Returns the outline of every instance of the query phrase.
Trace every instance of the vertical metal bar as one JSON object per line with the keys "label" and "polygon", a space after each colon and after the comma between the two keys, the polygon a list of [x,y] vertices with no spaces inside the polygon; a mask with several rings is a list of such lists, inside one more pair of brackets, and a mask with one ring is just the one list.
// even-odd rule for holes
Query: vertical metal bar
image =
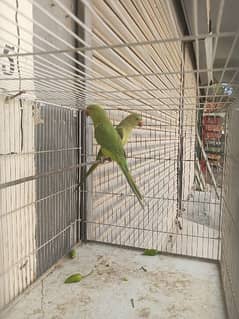
{"label": "vertical metal bar", "polygon": [[[77,242],[86,240],[86,225],[85,221],[86,217],[86,185],[85,181],[80,190],[79,188],[78,195],[78,205],[77,228]],[[85,141],[86,137],[86,133],[85,129],[86,125],[86,120],[84,112],[78,112],[78,137],[79,135],[78,143],[79,143],[78,147],[80,146],[78,154],[79,163],[86,163],[86,145]],[[84,22],[85,18],[85,9],[84,5],[77,0],[75,0],[75,14],[80,20]],[[75,34],[79,35],[84,39],[84,30],[79,24],[75,22]],[[86,166],[78,168],[78,180],[80,185],[81,178],[86,174]],[[85,68],[81,66],[77,63],[75,63],[75,67],[80,71],[76,71],[76,85],[78,77],[82,70],[84,73]],[[85,61],[84,57],[75,52],[75,59],[80,62],[84,65]],[[79,47],[79,43],[78,39],[75,39],[75,47]],[[81,104],[80,103],[79,97],[77,103],[77,105]]]}
{"label": "vertical metal bar", "polygon": [[[86,222],[87,214],[87,204],[86,206],[87,198],[87,184],[86,179],[82,185],[82,188],[80,194],[81,195],[80,200],[80,229],[77,230],[79,231],[78,234],[79,238],[77,238],[79,242],[79,240],[86,241],[87,239],[87,226]],[[81,138],[80,143],[82,151],[81,158],[81,162],[85,163],[87,158],[86,153],[86,116],[82,111],[80,114],[80,120],[81,118],[80,124]],[[80,170],[80,179],[85,177],[86,173],[86,166],[82,166]]]}
{"label": "vertical metal bar", "polygon": [[[84,184],[79,195],[80,197],[79,213],[78,220],[80,220],[80,226],[78,230],[78,240],[80,239],[86,242],[87,227],[86,218],[89,213],[91,209],[91,201],[90,194],[87,190],[92,188],[91,185],[91,176]],[[80,137],[81,153],[80,160],[85,163],[87,161],[87,157],[88,151],[91,155],[92,153],[91,149],[92,145],[92,140],[91,131],[87,124],[85,113],[81,112],[80,119],[80,132],[79,130]],[[76,0],[75,7],[77,17],[90,27],[90,14],[88,8],[82,3]],[[76,30],[77,35],[81,37],[88,44],[90,44],[90,38],[89,33],[87,33],[85,29],[81,27],[77,23]],[[88,68],[89,59],[86,60],[86,56],[84,54],[83,58],[80,54],[76,53],[76,59],[81,61],[84,66],[82,68],[85,75],[86,63]],[[77,105],[84,106],[88,103],[86,94],[80,102],[79,100]],[[81,168],[80,173],[80,179],[85,176],[86,172],[86,166]],[[87,91],[87,83],[84,84],[85,92]],[[80,47],[77,40],[75,46]],[[89,56],[93,53],[89,52]]]}
{"label": "vertical metal bar", "polygon": [[[182,190],[183,184],[183,154],[184,150],[183,148],[184,138],[183,134],[184,114],[184,92],[185,78],[184,74],[185,54],[185,44],[183,41],[181,44],[181,48],[182,56],[180,69],[181,69],[180,83],[181,87],[179,106],[179,110],[178,131],[178,145],[177,166],[177,208],[176,221],[179,222],[178,218],[181,214],[182,210],[182,194],[183,188]],[[180,228],[179,224],[178,225]]]}
{"label": "vertical metal bar", "polygon": [[219,239],[217,255],[217,259],[220,260],[221,254],[221,245],[222,233],[223,213],[223,200],[225,177],[225,171],[226,161],[227,149],[228,135],[227,131],[228,127],[229,113],[227,112],[225,117],[224,120],[224,132],[225,136],[224,140],[223,159],[223,168],[221,186],[220,200],[219,209],[219,223],[218,227]]}

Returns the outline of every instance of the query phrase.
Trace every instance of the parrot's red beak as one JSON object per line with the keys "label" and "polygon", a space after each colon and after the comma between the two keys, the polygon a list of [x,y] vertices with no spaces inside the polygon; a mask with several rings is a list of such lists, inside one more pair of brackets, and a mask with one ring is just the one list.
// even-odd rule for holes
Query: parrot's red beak
{"label": "parrot's red beak", "polygon": [[138,126],[141,127],[143,126],[143,121],[142,120],[138,122]]}

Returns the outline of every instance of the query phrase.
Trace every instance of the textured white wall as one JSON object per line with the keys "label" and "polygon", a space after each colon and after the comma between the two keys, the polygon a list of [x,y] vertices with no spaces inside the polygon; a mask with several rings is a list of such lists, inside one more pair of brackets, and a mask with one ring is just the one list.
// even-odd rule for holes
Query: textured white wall
{"label": "textured white wall", "polygon": [[[25,288],[34,279],[35,265],[35,199],[35,181],[30,181],[1,189],[0,190],[0,234],[1,238],[0,243],[0,274],[1,282],[0,287],[1,291],[0,296],[0,307],[7,303]],[[6,103],[6,97],[0,95],[0,184],[6,183],[30,176],[35,174],[34,153],[34,120],[32,107],[32,103],[23,101],[22,123],[22,132],[21,129],[21,113],[19,100],[13,99]],[[21,150],[21,143],[23,147]]]}
{"label": "textured white wall", "polygon": [[[35,263],[35,207],[34,203],[35,199],[35,182],[31,181],[6,188],[0,190],[0,232],[1,236],[0,245],[0,308],[6,304],[23,290],[34,279]],[[19,100],[14,99],[6,101],[6,95],[0,95],[0,183],[7,183],[26,176],[34,175],[34,155],[25,153],[34,152],[34,120],[33,116],[32,103],[23,101],[22,106],[22,112]],[[19,6],[18,10],[23,14],[16,13],[17,7],[17,1],[1,1],[0,6],[0,54],[9,54],[29,52],[33,52],[33,41],[32,4],[27,1],[18,1]],[[0,93],[12,95],[23,89],[33,90],[34,86],[32,79],[23,83],[19,78],[26,77],[32,78],[33,74],[33,57],[7,57],[0,60]],[[22,125],[21,122],[21,111],[22,113]]]}

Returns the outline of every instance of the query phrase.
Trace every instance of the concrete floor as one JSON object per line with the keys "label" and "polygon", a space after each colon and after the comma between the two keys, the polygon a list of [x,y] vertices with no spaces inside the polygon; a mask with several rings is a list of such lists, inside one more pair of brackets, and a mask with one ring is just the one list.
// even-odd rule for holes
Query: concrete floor
{"label": "concrete floor", "polygon": [[[172,256],[157,256],[151,257],[143,256],[142,252],[109,246],[93,244],[87,244],[78,248],[76,258],[72,260],[65,258],[58,263],[54,268],[16,301],[4,314],[4,318],[11,319],[103,319],[138,319],[142,318],[159,319],[226,319],[225,315],[218,270],[215,264],[207,262]],[[79,272],[83,275],[87,274],[93,270],[91,274],[80,282],[72,284],[64,284],[64,280],[73,273]]]}

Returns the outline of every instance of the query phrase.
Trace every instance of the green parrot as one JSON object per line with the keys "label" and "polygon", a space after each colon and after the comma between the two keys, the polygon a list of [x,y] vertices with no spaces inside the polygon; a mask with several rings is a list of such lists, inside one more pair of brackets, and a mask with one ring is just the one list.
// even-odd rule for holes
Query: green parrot
{"label": "green parrot", "polygon": [[[143,122],[142,121],[142,117],[135,113],[133,113],[129,115],[119,123],[116,127],[117,132],[120,136],[121,140],[123,146],[127,143],[129,138],[130,138],[132,131],[136,126],[142,126]],[[90,167],[83,181],[82,182],[95,170],[100,163],[101,162],[97,162]],[[97,155],[96,160],[99,161],[104,161],[105,159],[102,153],[102,150],[100,149]]]}
{"label": "green parrot", "polygon": [[105,111],[101,106],[94,104],[90,104],[86,109],[86,114],[91,117],[94,125],[94,130],[95,138],[97,142],[101,147],[101,151],[104,157],[109,158],[117,163],[125,176],[127,180],[129,185],[139,201],[142,207],[144,207],[142,201],[143,199],[129,171],[126,159],[124,150],[120,136],[116,129],[114,128]]}

